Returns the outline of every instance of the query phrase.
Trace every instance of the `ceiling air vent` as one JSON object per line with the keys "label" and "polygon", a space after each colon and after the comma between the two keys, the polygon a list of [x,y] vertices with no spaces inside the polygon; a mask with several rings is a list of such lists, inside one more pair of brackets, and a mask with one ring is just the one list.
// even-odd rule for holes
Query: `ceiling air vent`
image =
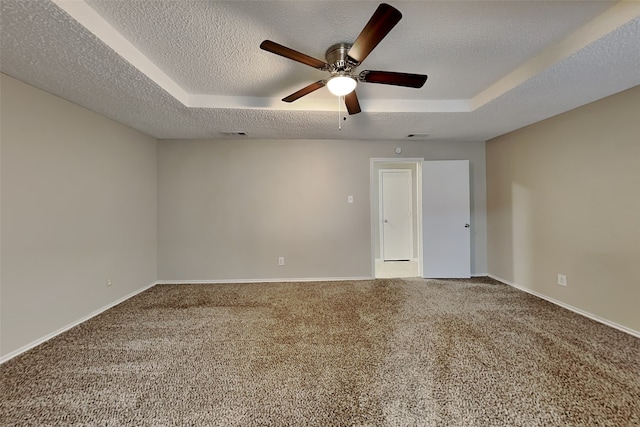
{"label": "ceiling air vent", "polygon": [[423,133],[413,133],[407,135],[407,138],[416,139],[427,139],[429,136],[429,134]]}
{"label": "ceiling air vent", "polygon": [[247,136],[247,132],[243,131],[223,131],[221,132],[220,132],[224,137],[229,138],[236,138],[245,137]]}

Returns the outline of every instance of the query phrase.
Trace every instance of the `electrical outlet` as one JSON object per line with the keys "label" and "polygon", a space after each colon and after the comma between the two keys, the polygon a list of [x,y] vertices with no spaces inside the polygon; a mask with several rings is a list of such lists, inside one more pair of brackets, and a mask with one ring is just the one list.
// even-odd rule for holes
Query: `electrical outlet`
{"label": "electrical outlet", "polygon": [[567,286],[567,279],[566,275],[560,274],[558,274],[558,285],[565,286]]}
{"label": "electrical outlet", "polygon": [[285,265],[285,262],[284,257],[278,257],[278,265],[281,266]]}
{"label": "electrical outlet", "polygon": [[106,287],[111,287],[112,285],[112,280],[111,278],[107,278],[106,283]]}

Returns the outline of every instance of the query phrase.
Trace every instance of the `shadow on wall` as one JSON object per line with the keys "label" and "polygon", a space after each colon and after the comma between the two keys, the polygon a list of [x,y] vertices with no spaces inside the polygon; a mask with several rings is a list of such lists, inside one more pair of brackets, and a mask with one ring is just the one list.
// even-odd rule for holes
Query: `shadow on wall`
{"label": "shadow on wall", "polygon": [[531,198],[531,191],[522,185],[514,182],[511,186],[511,200],[509,201],[511,206],[511,231],[512,229],[511,249],[512,259],[510,263],[513,269],[511,273],[512,281],[520,286],[524,286],[531,289],[535,289],[536,280],[532,276],[535,271],[534,267],[534,244],[533,239],[535,238]]}

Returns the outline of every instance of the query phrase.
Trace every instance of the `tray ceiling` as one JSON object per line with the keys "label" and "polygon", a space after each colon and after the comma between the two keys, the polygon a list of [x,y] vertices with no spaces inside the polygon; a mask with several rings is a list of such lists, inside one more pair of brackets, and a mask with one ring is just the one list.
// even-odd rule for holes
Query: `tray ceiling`
{"label": "tray ceiling", "polygon": [[337,42],[353,42],[379,3],[370,1],[265,1],[1,0],[0,71],[158,138],[226,138],[229,131],[245,131],[250,138],[339,139],[404,139],[409,134],[428,134],[431,140],[485,140],[640,84],[640,2],[574,1],[393,1],[404,17],[359,68],[429,74],[429,78],[422,90],[362,83],[356,88],[363,112],[347,118],[338,131],[338,100],[324,88],[289,105],[279,100],[314,81],[326,78],[325,73],[258,49],[261,40],[269,39],[323,60],[326,48]]}

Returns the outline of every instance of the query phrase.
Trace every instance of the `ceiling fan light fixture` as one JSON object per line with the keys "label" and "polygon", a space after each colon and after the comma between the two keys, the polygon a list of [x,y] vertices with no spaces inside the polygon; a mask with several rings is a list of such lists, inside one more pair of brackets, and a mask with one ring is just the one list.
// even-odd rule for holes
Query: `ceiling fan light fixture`
{"label": "ceiling fan light fixture", "polygon": [[264,40],[260,45],[261,49],[311,67],[321,71],[330,73],[329,79],[312,83],[282,99],[283,102],[293,102],[317,90],[326,86],[332,94],[338,97],[338,106],[344,103],[350,115],[359,114],[361,110],[355,89],[359,82],[390,85],[415,88],[421,88],[427,80],[427,75],[385,71],[365,70],[355,76],[355,70],[373,50],[388,34],[400,20],[402,16],[401,12],[392,6],[381,2],[353,44],[342,42],[330,46],[325,53],[326,62],[297,51],[269,40]]}
{"label": "ceiling fan light fixture", "polygon": [[329,79],[327,83],[327,87],[332,94],[336,96],[344,96],[350,93],[355,89],[357,85],[357,81],[353,77],[342,75],[338,75]]}

